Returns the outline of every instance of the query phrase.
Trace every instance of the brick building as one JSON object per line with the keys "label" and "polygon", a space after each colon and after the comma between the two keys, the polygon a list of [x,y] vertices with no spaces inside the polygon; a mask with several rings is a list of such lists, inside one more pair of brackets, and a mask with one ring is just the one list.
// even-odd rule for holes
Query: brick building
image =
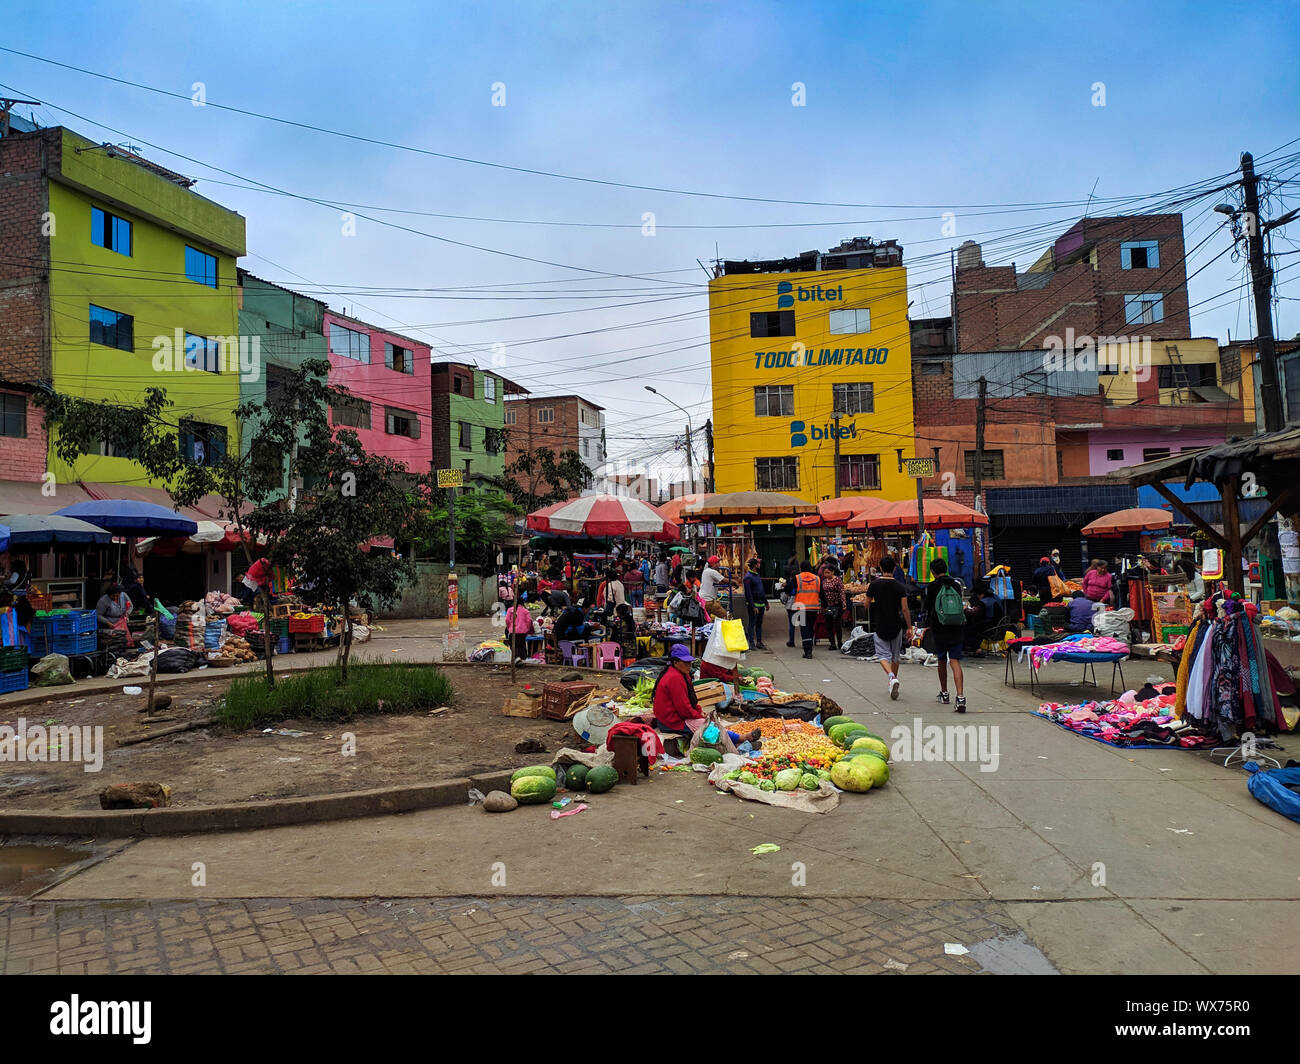
{"label": "brick building", "polygon": [[1124,217],[1084,218],[1069,229],[1028,269],[1019,273],[1015,266],[985,266],[979,244],[967,240],[958,251],[954,289],[956,351],[1042,349],[1072,328],[1076,336],[1100,337],[1139,334],[1157,339],[1191,336],[1181,214]]}
{"label": "brick building", "polygon": [[448,362],[432,364],[432,410],[435,427],[432,443],[433,462],[436,469],[462,469],[467,487],[488,480],[500,480],[504,473],[505,461],[504,435],[505,423],[504,415],[507,396],[527,394],[527,390],[491,370],[482,370],[471,364]]}
{"label": "brick building", "polygon": [[[594,476],[600,475],[606,457],[604,415],[603,408],[576,395],[538,397],[521,395],[507,398],[504,410],[504,425],[507,435],[505,463],[508,468],[523,454],[531,454],[542,448],[550,449],[557,458],[566,450],[575,451]],[[538,485],[529,488],[535,492]]]}

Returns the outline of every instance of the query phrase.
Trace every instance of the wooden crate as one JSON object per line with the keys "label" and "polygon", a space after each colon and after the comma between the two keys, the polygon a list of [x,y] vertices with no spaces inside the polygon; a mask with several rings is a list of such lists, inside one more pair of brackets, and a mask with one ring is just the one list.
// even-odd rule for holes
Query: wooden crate
{"label": "wooden crate", "polygon": [[569,720],[578,709],[572,705],[597,688],[593,682],[571,681],[562,683],[548,683],[544,685],[541,701],[542,705],[542,716],[554,720]]}
{"label": "wooden crate", "polygon": [[522,697],[507,697],[504,703],[502,711],[504,716],[523,718],[540,718],[542,714],[542,708],[541,699]]}

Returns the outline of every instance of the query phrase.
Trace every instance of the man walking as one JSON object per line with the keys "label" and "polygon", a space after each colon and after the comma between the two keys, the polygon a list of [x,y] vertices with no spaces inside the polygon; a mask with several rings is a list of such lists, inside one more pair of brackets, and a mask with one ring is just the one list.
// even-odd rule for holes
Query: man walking
{"label": "man walking", "polygon": [[748,563],[748,570],[743,581],[743,585],[748,613],[748,640],[751,647],[766,650],[763,640],[763,622],[768,603],[765,589],[759,572],[760,562],[759,558],[751,558]]}
{"label": "man walking", "polygon": [[894,576],[895,562],[891,556],[885,556],[881,562],[882,576],[872,581],[868,586],[867,595],[870,603],[869,612],[875,651],[886,674],[890,700],[898,700],[900,687],[898,672],[904,638],[911,639],[912,627],[905,588]]}
{"label": "man walking", "polygon": [[956,694],[956,713],[966,713],[962,659],[965,616],[961,586],[948,572],[946,560],[937,557],[931,563],[932,580],[927,587],[925,597],[925,614],[938,660],[938,674],[940,689],[935,701],[946,705],[950,703],[948,688],[948,671],[950,662]]}

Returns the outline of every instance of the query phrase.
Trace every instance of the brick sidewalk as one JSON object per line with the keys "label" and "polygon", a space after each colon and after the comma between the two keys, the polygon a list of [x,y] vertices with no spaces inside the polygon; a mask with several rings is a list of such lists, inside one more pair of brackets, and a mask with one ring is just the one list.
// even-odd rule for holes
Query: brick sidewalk
{"label": "brick sidewalk", "polygon": [[0,907],[0,972],[7,974],[227,974],[422,973],[507,974],[879,973],[905,970],[908,974],[977,973],[981,968],[969,958],[944,955],[944,942],[972,944],[1020,930],[999,904],[985,901],[905,902],[838,898],[774,902],[770,899],[677,896],[628,898],[470,898],[290,901],[19,902]]}

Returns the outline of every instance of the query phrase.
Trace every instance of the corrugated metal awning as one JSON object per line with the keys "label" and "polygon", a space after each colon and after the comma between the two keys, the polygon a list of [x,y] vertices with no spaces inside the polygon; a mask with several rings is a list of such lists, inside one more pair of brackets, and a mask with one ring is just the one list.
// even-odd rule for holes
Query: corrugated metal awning
{"label": "corrugated metal awning", "polygon": [[43,482],[21,482],[0,480],[0,514],[30,514],[47,516],[64,507],[87,501],[93,498],[77,484],[57,484],[53,485],[54,495],[43,494]]}

